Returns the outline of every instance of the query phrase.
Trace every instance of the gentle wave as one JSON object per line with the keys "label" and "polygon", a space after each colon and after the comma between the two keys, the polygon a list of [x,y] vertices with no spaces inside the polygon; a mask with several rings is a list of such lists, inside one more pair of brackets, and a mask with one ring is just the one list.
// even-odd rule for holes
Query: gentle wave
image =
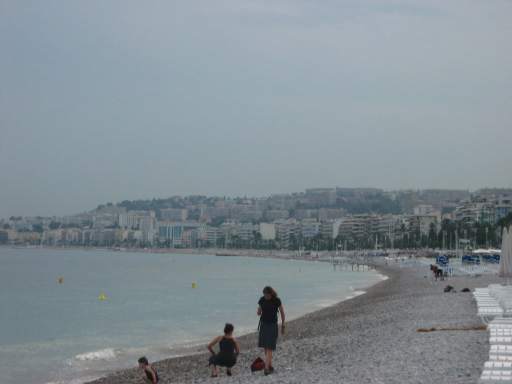
{"label": "gentle wave", "polygon": [[111,360],[115,358],[116,356],[116,351],[112,348],[107,348],[105,349],[99,350],[85,353],[76,355],[74,359],[81,361],[86,361],[107,360]]}
{"label": "gentle wave", "polygon": [[339,303],[340,301],[341,300],[331,299],[333,300],[326,299],[324,300],[320,300],[315,303],[315,306],[318,308],[325,308],[333,306]]}
{"label": "gentle wave", "polygon": [[352,293],[346,296],[345,300],[348,300],[364,294],[367,292],[365,291],[353,291]]}
{"label": "gentle wave", "polygon": [[99,379],[102,376],[84,376],[80,378],[66,380],[56,381],[51,381],[44,384],[82,384],[86,382],[88,382]]}

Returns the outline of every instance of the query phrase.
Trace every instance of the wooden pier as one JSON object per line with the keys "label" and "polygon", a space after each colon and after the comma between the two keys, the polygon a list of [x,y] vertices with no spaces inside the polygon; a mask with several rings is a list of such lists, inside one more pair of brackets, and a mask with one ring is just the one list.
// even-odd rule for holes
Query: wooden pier
{"label": "wooden pier", "polygon": [[375,269],[375,266],[366,258],[350,258],[336,259],[332,258],[331,261],[334,270],[340,270],[361,271],[359,272],[367,271]]}

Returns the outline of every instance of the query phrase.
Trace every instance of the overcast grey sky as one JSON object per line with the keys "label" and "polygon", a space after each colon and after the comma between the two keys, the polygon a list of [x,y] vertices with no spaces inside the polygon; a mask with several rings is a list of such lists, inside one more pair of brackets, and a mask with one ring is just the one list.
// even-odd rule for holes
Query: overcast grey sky
{"label": "overcast grey sky", "polygon": [[230,0],[222,1],[0,1],[0,215],[67,214],[90,209],[103,202],[140,198],[165,197],[177,194],[258,195],[302,190],[314,186],[374,186],[388,189],[436,187],[473,189],[484,186],[512,186],[512,1],[373,1],[365,0],[331,1]]}

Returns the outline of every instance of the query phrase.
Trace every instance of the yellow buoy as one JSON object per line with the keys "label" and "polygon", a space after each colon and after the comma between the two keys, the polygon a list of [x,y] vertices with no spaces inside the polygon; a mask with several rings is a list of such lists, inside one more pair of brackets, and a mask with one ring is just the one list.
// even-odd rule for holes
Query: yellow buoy
{"label": "yellow buoy", "polygon": [[192,288],[195,288],[193,289],[197,288],[197,284],[194,282],[192,282]]}
{"label": "yellow buoy", "polygon": [[63,284],[64,280],[64,278],[63,277],[59,277],[58,279],[58,283],[61,284]]}
{"label": "yellow buoy", "polygon": [[104,301],[107,300],[107,295],[106,297],[105,293],[100,293],[100,296],[99,294],[98,298],[100,301]]}

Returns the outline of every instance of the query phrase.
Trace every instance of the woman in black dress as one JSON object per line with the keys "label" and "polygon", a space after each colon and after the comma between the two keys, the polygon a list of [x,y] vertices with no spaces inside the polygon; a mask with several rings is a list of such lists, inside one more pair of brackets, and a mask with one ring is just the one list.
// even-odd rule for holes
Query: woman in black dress
{"label": "woman in black dress", "polygon": [[[231,369],[236,363],[237,357],[240,351],[239,344],[233,336],[234,327],[232,324],[226,323],[224,330],[224,335],[219,336],[212,340],[208,346],[208,349],[212,355],[209,360],[209,365],[212,366],[212,370],[211,377],[218,377],[218,371],[217,366],[226,367],[226,372],[228,376],[231,376]],[[219,344],[220,351],[216,354],[213,348],[217,344]]]}
{"label": "woman in black dress", "polygon": [[284,335],[285,325],[285,313],[282,303],[273,287],[268,286],[263,289],[263,295],[258,302],[258,306],[257,313],[260,317],[259,330],[259,337],[258,346],[264,349],[265,355],[265,368],[264,372],[266,376],[274,371],[272,364],[273,350],[275,352],[278,335],[278,318],[277,313],[280,312],[281,322],[281,331]]}

